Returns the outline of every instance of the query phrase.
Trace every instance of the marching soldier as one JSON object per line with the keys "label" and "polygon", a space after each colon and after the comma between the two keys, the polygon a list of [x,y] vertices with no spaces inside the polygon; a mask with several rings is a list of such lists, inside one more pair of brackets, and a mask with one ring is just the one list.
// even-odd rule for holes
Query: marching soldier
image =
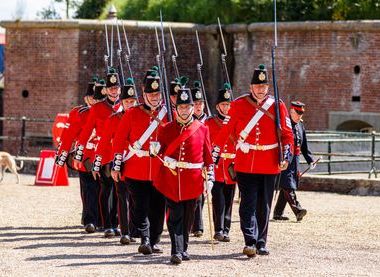
{"label": "marching soldier", "polygon": [[[128,77],[127,84],[122,87],[121,93],[119,99],[123,108],[122,110],[114,113],[107,119],[104,125],[105,130],[100,140],[97,148],[95,154],[92,171],[95,179],[100,178],[100,172],[103,170],[108,179],[110,176],[110,165],[113,159],[112,150],[113,139],[122,117],[126,111],[137,104],[137,95],[134,89],[134,84],[132,79]],[[120,244],[128,244],[133,240],[130,236],[130,228],[131,230],[130,222],[129,209],[131,203],[128,199],[128,195],[126,185],[125,183],[120,181],[115,183],[117,195],[118,218],[121,231]],[[101,202],[108,204],[105,200]]]}
{"label": "marching soldier", "polygon": [[[214,229],[215,233],[213,238],[219,241],[228,242],[230,241],[229,233],[231,225],[231,218],[233,202],[236,185],[235,176],[231,176],[231,170],[235,156],[235,141],[234,136],[230,135],[224,145],[220,160],[218,164],[215,168],[215,181],[212,190],[212,199],[213,211]],[[207,119],[205,123],[209,127],[211,143],[215,140],[223,125],[227,124],[230,118],[228,114],[231,106],[231,100],[230,85],[226,82],[224,89],[219,90],[219,92],[216,105],[217,115],[214,116]]]}
{"label": "marching soldier", "polygon": [[[113,146],[114,159],[111,173],[113,178],[117,182],[123,179],[127,184],[129,193],[134,202],[134,212],[132,215],[132,221],[138,232],[141,238],[141,243],[137,251],[145,255],[155,253],[162,253],[162,249],[158,245],[163,228],[165,209],[165,198],[153,187],[153,179],[158,172],[159,160],[149,155],[150,142],[157,141],[157,132],[161,125],[167,121],[166,115],[167,111],[166,107],[162,105],[162,96],[160,84],[160,79],[157,72],[152,72],[146,78],[143,93],[144,104],[129,109],[122,118],[115,135]],[[128,151],[123,155],[124,150],[128,146]]]}
{"label": "marching soldier", "polygon": [[[293,143],[293,136],[286,106],[281,102],[279,106],[281,130],[281,145],[278,144],[274,119],[275,109],[274,98],[268,94],[269,86],[267,72],[264,65],[260,65],[253,73],[250,88],[250,94],[242,96],[233,103],[230,113],[231,119],[218,135],[213,152],[214,162],[218,162],[224,145],[230,134],[238,138],[235,162],[235,167],[239,189],[241,193],[241,201],[239,211],[241,226],[245,242],[243,253],[249,257],[255,256],[256,252],[260,255],[268,255],[269,251],[266,246],[270,209],[277,175],[286,168],[291,159]],[[279,149],[282,145],[283,151],[283,162],[279,163]]]}
{"label": "marching soldier", "polygon": [[[201,85],[199,81],[194,81],[194,87],[191,91],[192,96],[194,104],[194,110],[193,117],[203,124],[206,120],[208,115],[204,112],[205,106],[205,100],[202,93],[201,89]],[[196,201],[196,207],[194,221],[192,228],[192,232],[195,237],[202,237],[204,229],[203,224],[203,210],[205,199],[204,195],[202,193]]]}
{"label": "marching soldier", "polygon": [[302,208],[297,199],[296,192],[299,182],[299,157],[301,152],[309,166],[314,169],[315,165],[314,160],[308,147],[307,142],[305,128],[302,121],[302,118],[305,111],[305,104],[299,101],[291,102],[290,115],[292,125],[292,129],[294,137],[294,157],[286,170],[281,173],[280,187],[281,187],[274,211],[273,219],[278,220],[289,220],[289,217],[282,216],[287,202],[288,203],[296,217],[297,221],[301,221],[308,211]]}
{"label": "marching soldier", "polygon": [[[77,142],[82,126],[87,120],[90,107],[100,101],[104,96],[100,93],[100,89],[103,88],[104,80],[98,81],[96,77],[93,81],[88,84],[86,95],[84,97],[84,101],[87,105],[81,105],[72,109],[69,114],[69,118],[61,138],[61,142],[58,148],[56,163],[59,166],[63,166],[66,161],[71,168],[72,166],[72,154],[69,154],[69,152],[75,142]],[[93,233],[99,225],[98,203],[99,187],[98,185],[92,177],[90,172],[83,165],[78,168],[83,209],[82,218],[86,233]],[[94,156],[93,149],[86,149],[83,154],[84,160],[90,159]],[[97,139],[93,137],[87,143],[97,143]]]}
{"label": "marching soldier", "polygon": [[[187,252],[189,239],[189,234],[194,214],[196,200],[202,193],[204,189],[202,173],[202,168],[208,168],[207,174],[209,182],[209,188],[211,188],[213,179],[213,164],[211,154],[211,147],[208,128],[203,124],[193,118],[194,105],[191,94],[190,89],[182,87],[179,92],[176,104],[177,115],[176,120],[169,123],[163,127],[160,131],[158,139],[162,149],[164,163],[160,167],[159,174],[155,183],[156,188],[166,197],[168,212],[168,218],[167,223],[171,241],[171,263],[175,264],[179,264],[184,260],[189,260],[190,258]],[[150,151],[157,155],[159,146]]]}
{"label": "marching soldier", "polygon": [[[92,106],[86,124],[84,125],[78,140],[77,149],[74,158],[74,168],[79,168],[83,162],[83,154],[86,149],[96,149],[97,144],[89,144],[87,142],[90,137],[98,137],[99,140],[105,131],[104,124],[107,118],[112,114],[118,110],[120,106],[118,102],[118,98],[120,93],[119,77],[115,70],[111,69],[107,75],[106,86],[102,92],[107,96],[104,100]],[[107,177],[104,173],[104,171],[100,171],[100,193],[99,197],[101,217],[104,229],[104,233],[105,237],[112,237],[120,232],[117,228],[116,207],[116,203],[109,200],[113,186],[113,181],[111,177]],[[91,158],[90,165],[92,160]]]}

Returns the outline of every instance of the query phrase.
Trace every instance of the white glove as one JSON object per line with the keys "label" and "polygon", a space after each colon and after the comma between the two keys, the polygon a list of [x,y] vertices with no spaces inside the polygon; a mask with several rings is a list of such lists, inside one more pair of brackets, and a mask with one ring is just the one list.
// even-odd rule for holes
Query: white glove
{"label": "white glove", "polygon": [[164,158],[164,166],[165,166],[171,169],[175,170],[176,168],[176,160],[166,156]]}
{"label": "white glove", "polygon": [[151,141],[150,143],[149,150],[149,154],[152,156],[157,156],[160,150],[161,146],[160,142],[156,141]]}
{"label": "white glove", "polygon": [[211,192],[211,191],[213,187],[213,182],[209,180],[209,181],[206,182],[205,180],[204,185],[204,189],[203,193],[206,194],[212,193]]}
{"label": "white glove", "polygon": [[310,170],[312,170],[316,167],[316,163],[314,161],[311,163],[310,163],[309,167],[310,165]]}
{"label": "white glove", "polygon": [[238,142],[238,146],[243,153],[247,154],[250,150],[250,146],[249,144],[244,142],[240,142],[239,144]]}

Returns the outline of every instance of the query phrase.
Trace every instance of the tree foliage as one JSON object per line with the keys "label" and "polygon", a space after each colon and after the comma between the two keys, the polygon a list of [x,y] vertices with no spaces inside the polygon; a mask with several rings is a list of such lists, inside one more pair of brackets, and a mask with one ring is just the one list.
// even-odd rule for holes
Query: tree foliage
{"label": "tree foliage", "polygon": [[[189,0],[187,1],[178,0],[84,0],[77,13],[78,18],[105,18],[110,5],[114,4],[118,11],[118,18],[137,20],[159,20],[159,10],[162,9],[165,21],[184,22],[191,22],[207,24],[216,23],[216,18],[220,16],[222,23],[237,23],[268,22],[273,20],[273,0]],[[277,0],[277,15],[279,21],[333,20],[376,19],[380,19],[380,0]]]}

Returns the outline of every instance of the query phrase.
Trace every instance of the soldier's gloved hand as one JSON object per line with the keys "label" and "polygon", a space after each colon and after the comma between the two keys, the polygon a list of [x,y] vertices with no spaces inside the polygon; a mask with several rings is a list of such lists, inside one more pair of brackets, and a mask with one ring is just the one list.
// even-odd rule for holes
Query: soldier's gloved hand
{"label": "soldier's gloved hand", "polygon": [[165,166],[173,170],[177,169],[176,168],[176,160],[166,156],[164,158],[164,166]]}
{"label": "soldier's gloved hand", "polygon": [[287,160],[283,160],[283,162],[282,160],[279,166],[279,169],[282,171],[287,169],[288,165],[289,164]]}
{"label": "soldier's gloved hand", "polygon": [[316,164],[314,160],[313,162],[309,164],[310,168],[310,170],[313,170],[316,166]]}
{"label": "soldier's gloved hand", "polygon": [[243,153],[247,154],[250,150],[250,145],[247,143],[243,142],[239,142],[238,145],[238,146]]}
{"label": "soldier's gloved hand", "polygon": [[217,165],[219,161],[220,157],[220,147],[216,146],[214,146],[211,155],[212,153],[212,159],[215,165]]}
{"label": "soldier's gloved hand", "polygon": [[66,151],[62,151],[62,153],[60,155],[56,156],[56,158],[55,162],[58,166],[62,167],[64,165],[67,158],[68,154]]}
{"label": "soldier's gloved hand", "polygon": [[161,148],[161,146],[160,142],[156,141],[151,141],[150,143],[149,150],[149,154],[151,157],[156,156],[157,156]]}
{"label": "soldier's gloved hand", "polygon": [[207,194],[211,193],[212,187],[213,189],[213,183],[214,185],[213,181],[209,180],[206,182],[205,180],[204,185],[204,189],[203,193],[206,194]]}

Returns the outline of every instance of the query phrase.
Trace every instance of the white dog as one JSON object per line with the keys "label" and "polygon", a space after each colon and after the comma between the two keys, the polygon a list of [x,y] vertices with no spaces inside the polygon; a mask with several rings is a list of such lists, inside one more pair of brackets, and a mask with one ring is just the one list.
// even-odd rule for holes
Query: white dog
{"label": "white dog", "polygon": [[22,169],[23,165],[23,161],[21,161],[20,167],[17,167],[16,162],[13,156],[12,157],[9,153],[2,151],[0,151],[0,171],[1,173],[0,182],[2,181],[4,177],[4,173],[6,169],[9,169],[9,171],[17,176],[17,185],[20,181],[20,178],[18,173],[17,172],[17,171]]}

